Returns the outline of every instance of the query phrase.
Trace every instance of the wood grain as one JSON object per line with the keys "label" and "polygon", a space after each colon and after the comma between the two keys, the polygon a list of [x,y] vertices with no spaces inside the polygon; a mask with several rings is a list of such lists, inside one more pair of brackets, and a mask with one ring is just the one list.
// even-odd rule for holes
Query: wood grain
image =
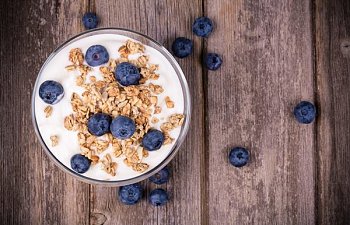
{"label": "wood grain", "polygon": [[[209,151],[208,159],[209,189],[209,224],[314,224],[314,150],[314,125],[301,125],[296,122],[292,114],[293,106],[301,100],[313,101],[313,75],[311,17],[310,2],[302,0],[236,1],[206,1],[205,6],[206,14],[215,20],[216,30],[207,42],[207,51],[222,54],[224,61],[223,66],[217,71],[207,73],[207,131]],[[251,161],[249,166],[239,169],[229,165],[227,157],[229,149],[235,146],[245,146],[251,151]]]}
{"label": "wood grain", "polygon": [[[173,172],[170,183],[160,186],[168,191],[172,200],[164,207],[155,208],[150,206],[147,197],[137,205],[133,207],[122,205],[118,200],[116,194],[117,188],[108,188],[93,186],[91,199],[92,219],[93,224],[128,224],[201,224],[201,169],[201,157],[204,152],[204,111],[201,67],[198,61],[201,50],[201,39],[193,37],[191,33],[191,22],[201,14],[201,1],[162,1],[138,1],[101,1],[91,2],[92,7],[101,18],[101,26],[123,27],[144,33],[161,43],[169,49],[174,38],[180,36],[185,36],[194,40],[195,50],[193,55],[183,60],[178,60],[187,78],[191,92],[193,105],[191,127],[185,143],[169,167]],[[146,195],[157,186],[147,182],[142,182],[146,189]],[[173,18],[182,18],[177,20]]]}
{"label": "wood grain", "polygon": [[350,1],[332,0],[317,0],[315,3],[315,25],[317,87],[318,93],[317,99],[319,104],[320,115],[318,120],[317,131],[317,144],[318,154],[317,167],[318,171],[317,176],[317,216],[318,224],[349,224],[350,218],[350,167],[349,163],[350,157],[350,153],[349,149],[350,143],[350,94],[349,90],[350,84],[350,77],[349,79],[350,68]]}
{"label": "wood grain", "polygon": [[65,1],[1,1],[0,5],[1,13],[0,27],[1,33],[1,104],[1,146],[0,197],[1,206],[0,217],[1,224],[89,224],[89,186],[81,183],[66,175],[47,158],[35,136],[30,114],[31,98],[32,89],[39,70],[45,59],[58,44],[70,36],[76,34],[82,30],[80,19],[86,4],[82,1],[76,3]]}
{"label": "wood grain", "polygon": [[[350,150],[350,90],[350,2],[341,0],[246,0],[196,1],[146,0],[99,1],[93,0],[15,1],[1,0],[0,5],[0,173],[0,224],[70,224],[276,224],[349,224],[350,218]],[[169,48],[175,37],[184,36],[194,40],[195,51],[189,58],[178,60],[185,73],[191,90],[193,106],[191,128],[185,143],[170,165],[173,174],[169,183],[159,186],[143,181],[147,195],[153,188],[162,187],[170,193],[171,201],[164,207],[154,208],[149,205],[147,196],[138,205],[131,207],[120,204],[117,198],[117,189],[84,184],[65,174],[49,160],[35,137],[30,114],[30,97],[38,71],[47,57],[57,45],[83,30],[81,18],[85,11],[96,11],[101,19],[100,27],[114,26],[132,29],[150,36]],[[299,125],[292,116],[293,106],[301,100],[314,101],[318,108],[318,119],[312,125]],[[215,32],[206,40],[192,35],[191,26],[194,19],[203,14],[215,20]],[[252,157],[248,166],[240,169],[232,167],[227,160],[228,150],[236,145],[249,148]],[[216,52],[223,56],[224,64],[217,72],[202,70],[200,59],[202,52]]]}

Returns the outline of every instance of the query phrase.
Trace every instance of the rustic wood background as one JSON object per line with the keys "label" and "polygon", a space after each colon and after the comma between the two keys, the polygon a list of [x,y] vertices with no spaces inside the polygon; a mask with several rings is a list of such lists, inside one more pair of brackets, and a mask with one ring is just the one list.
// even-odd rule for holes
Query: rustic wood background
{"label": "rustic wood background", "polygon": [[[1,81],[0,86],[1,120],[0,153],[0,223],[8,225],[15,224],[80,224],[205,224],[301,224],[350,224],[350,0],[192,0],[125,0],[121,1],[105,0],[21,0],[17,1],[0,0]],[[85,11],[95,11],[101,18],[100,28],[111,26],[129,28],[149,35],[169,48],[175,37],[185,36],[194,40],[195,48],[192,56],[178,60],[186,75],[192,92],[193,110],[191,129],[184,145],[171,164],[173,175],[169,183],[163,186],[171,194],[171,201],[165,207],[153,208],[144,200],[135,207],[121,205],[116,197],[116,189],[84,184],[63,173],[46,156],[35,136],[30,115],[30,97],[39,68],[49,54],[58,44],[84,30],[80,20]],[[299,125],[292,116],[293,106],[301,100],[310,100],[317,104],[319,117],[312,125]],[[243,145],[251,149],[252,159],[246,168],[236,169],[228,164],[227,155],[229,147]],[[192,35],[191,26],[194,19],[202,15],[207,15],[215,21],[215,31],[207,40]],[[200,55],[208,50],[222,54],[225,62],[218,72],[205,71],[200,64]],[[155,185],[144,182],[148,193]]]}

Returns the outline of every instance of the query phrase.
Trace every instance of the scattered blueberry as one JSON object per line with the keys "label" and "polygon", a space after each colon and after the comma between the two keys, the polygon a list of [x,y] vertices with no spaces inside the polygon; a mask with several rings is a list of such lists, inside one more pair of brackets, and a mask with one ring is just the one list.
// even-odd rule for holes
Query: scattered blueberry
{"label": "scattered blueberry", "polygon": [[93,29],[97,27],[99,21],[97,16],[96,13],[90,12],[88,12],[84,14],[82,20],[83,24],[86,29]]}
{"label": "scattered blueberry", "polygon": [[229,160],[232,165],[236,167],[241,167],[247,164],[247,163],[249,159],[249,152],[244,148],[240,147],[236,147],[232,149],[231,150],[229,154]]}
{"label": "scattered blueberry", "polygon": [[152,191],[151,192],[149,196],[149,202],[154,206],[160,206],[164,205],[168,202],[169,198],[167,192],[165,190],[161,189],[156,189]]}
{"label": "scattered blueberry", "polygon": [[107,63],[109,60],[109,54],[107,50],[104,46],[100,45],[93,45],[88,48],[85,55],[85,59],[88,65],[92,66],[93,67],[101,65]]}
{"label": "scattered blueberry", "polygon": [[78,173],[84,173],[89,169],[91,162],[89,159],[84,156],[80,154],[76,154],[71,158],[70,162],[71,164],[71,168]]}
{"label": "scattered blueberry", "polygon": [[213,30],[213,24],[211,20],[207,17],[200,17],[196,19],[195,20],[192,26],[192,30],[197,36],[204,37],[208,37],[209,35]]}
{"label": "scattered blueberry", "polygon": [[110,126],[112,118],[108,115],[103,113],[97,113],[89,117],[88,121],[87,126],[88,124],[88,131],[92,134],[96,136],[101,136],[109,132],[110,130]]}
{"label": "scattered blueberry", "polygon": [[64,91],[63,86],[59,83],[55,81],[51,80],[47,80],[40,85],[39,90],[39,96],[44,102],[48,104],[52,104],[52,105],[57,103],[62,99],[64,95]]}
{"label": "scattered blueberry", "polygon": [[118,195],[121,202],[127,205],[133,205],[135,204],[142,198],[143,194],[143,189],[141,185],[137,183],[138,184],[134,184],[123,186],[122,185],[119,189]]}
{"label": "scattered blueberry", "polygon": [[110,129],[113,136],[119,139],[126,139],[131,137],[134,133],[136,129],[136,127],[135,123],[131,118],[124,116],[119,116],[115,118],[114,118],[110,126]]}
{"label": "scattered blueberry", "polygon": [[158,172],[149,178],[150,181],[156,184],[161,184],[165,183],[169,180],[170,172],[168,168],[169,167],[165,167]]}
{"label": "scattered blueberry", "polygon": [[134,85],[138,85],[141,77],[140,73],[137,67],[132,64],[127,62],[125,62],[118,64],[118,66],[116,67],[115,74],[116,79],[121,85],[125,86]]}
{"label": "scattered blueberry", "polygon": [[315,119],[316,115],[316,108],[311,102],[305,101],[301,101],[294,109],[294,114],[298,122],[304,124],[308,124],[312,122]]}
{"label": "scattered blueberry", "polygon": [[150,130],[143,136],[142,143],[143,147],[149,151],[152,151],[160,149],[164,141],[164,135],[161,131],[154,129]]}
{"label": "scattered blueberry", "polygon": [[216,70],[220,67],[222,63],[222,59],[218,54],[214,53],[208,53],[204,58],[204,60],[203,58],[204,63],[209,70]]}
{"label": "scattered blueberry", "polygon": [[183,37],[179,37],[177,38],[176,38],[172,45],[172,50],[175,56],[180,58],[184,58],[188,56],[192,53],[193,47],[193,42],[189,39]]}

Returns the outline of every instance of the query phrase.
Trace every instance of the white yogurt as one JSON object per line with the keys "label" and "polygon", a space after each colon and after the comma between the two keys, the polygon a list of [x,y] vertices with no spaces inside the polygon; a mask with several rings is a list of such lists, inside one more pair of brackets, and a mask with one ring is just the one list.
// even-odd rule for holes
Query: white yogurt
{"label": "white yogurt", "polygon": [[[40,75],[35,93],[35,117],[37,122],[38,128],[44,142],[51,152],[61,163],[70,169],[70,159],[75,154],[80,153],[80,149],[77,137],[77,132],[69,131],[64,128],[64,118],[73,113],[70,102],[70,99],[73,92],[77,93],[81,95],[84,89],[76,85],[76,78],[80,75],[78,71],[69,72],[64,68],[72,63],[68,60],[69,51],[73,48],[81,48],[84,54],[90,46],[98,44],[104,46],[108,51],[110,58],[116,59],[120,57],[118,50],[128,39],[132,39],[125,36],[113,34],[98,34],[93,36],[87,37],[76,41],[70,44],[57,53],[45,67]],[[157,124],[151,124],[153,127],[159,129],[160,125],[173,113],[184,113],[184,100],[181,85],[176,72],[168,61],[162,54],[152,47],[145,46],[145,54],[150,56],[150,63],[159,65],[159,70],[156,72],[160,74],[159,79],[151,82],[162,86],[164,90],[163,94],[158,95],[158,103],[162,108],[162,113],[151,116],[160,119]],[[137,172],[126,166],[123,162],[124,157],[117,158],[113,157],[113,161],[118,163],[116,176],[108,175],[101,167],[101,162],[95,165],[91,165],[90,169],[82,175],[94,179],[115,181],[129,179],[138,176],[143,173]],[[44,109],[47,105],[39,96],[38,91],[40,84],[47,80],[54,80],[62,84],[65,94],[60,102],[52,106],[53,110],[52,115],[46,119]],[[151,170],[163,161],[171,151],[179,135],[181,128],[176,128],[170,132],[171,137],[175,138],[172,144],[162,146],[158,151],[150,151],[148,157],[142,160],[150,166],[145,172]],[[87,78],[88,81],[90,75],[94,75],[98,80],[103,78],[98,67],[93,67]],[[168,95],[175,104],[174,108],[170,109],[166,108],[164,97]],[[51,143],[50,136],[57,135],[59,138],[59,143],[56,147],[51,147]],[[109,153],[113,156],[112,146],[98,156],[102,159],[105,154]],[[136,54],[128,58],[136,58],[140,55]]]}

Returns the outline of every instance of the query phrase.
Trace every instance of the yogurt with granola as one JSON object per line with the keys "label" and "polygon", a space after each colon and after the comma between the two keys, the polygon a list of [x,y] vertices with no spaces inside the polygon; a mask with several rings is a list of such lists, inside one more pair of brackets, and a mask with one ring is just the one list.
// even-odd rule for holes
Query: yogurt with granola
{"label": "yogurt with granola", "polygon": [[125,36],[113,34],[96,34],[73,42],[62,49],[46,63],[41,72],[37,82],[39,86],[34,91],[34,112],[38,130],[45,144],[54,157],[69,169],[84,176],[98,180],[116,181],[130,179],[148,171],[160,164],[170,153],[179,135],[184,119],[184,100],[181,84],[175,70],[166,58],[154,48],[142,44]]}

